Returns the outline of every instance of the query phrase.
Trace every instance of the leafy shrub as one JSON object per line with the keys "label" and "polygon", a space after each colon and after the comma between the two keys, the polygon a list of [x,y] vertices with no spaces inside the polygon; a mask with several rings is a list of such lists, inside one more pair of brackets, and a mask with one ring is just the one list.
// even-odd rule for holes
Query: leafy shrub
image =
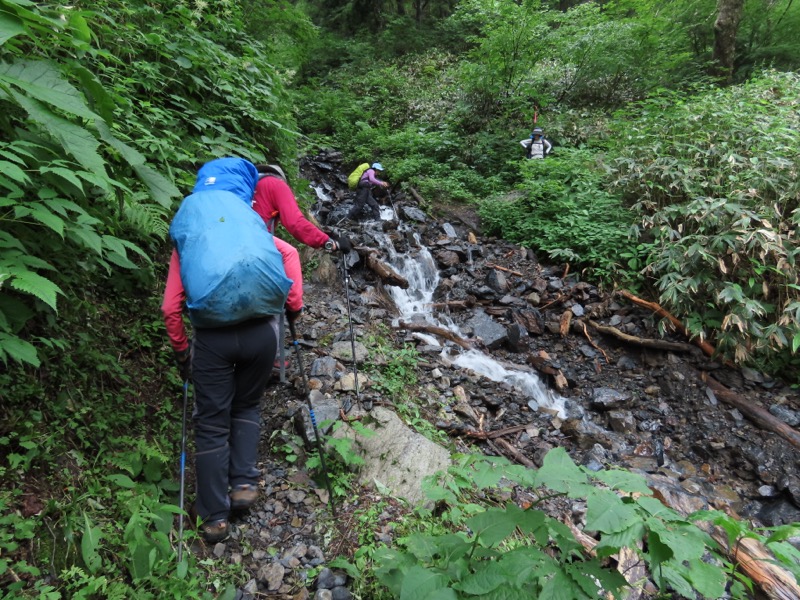
{"label": "leafy shrub", "polygon": [[636,251],[628,236],[631,216],[616,197],[603,190],[600,172],[593,170],[593,155],[589,151],[564,148],[543,160],[524,160],[521,167],[525,183],[510,198],[492,198],[480,203],[480,213],[486,230],[527,247],[542,251],[550,257],[585,267],[595,276],[606,279],[624,274],[626,266],[620,263],[622,256]]}
{"label": "leafy shrub", "polygon": [[[645,274],[652,277],[662,303],[684,317],[692,334],[714,340],[724,356],[739,361],[757,360],[769,371],[794,362],[791,356],[800,346],[797,227],[800,222],[800,182],[796,176],[800,165],[800,77],[796,74],[769,73],[751,83],[725,90],[708,90],[685,100],[670,92],[652,99],[615,121],[618,156],[609,169],[612,187],[622,193],[642,217],[636,234],[652,243]],[[767,364],[770,356],[778,357],[774,365]]]}

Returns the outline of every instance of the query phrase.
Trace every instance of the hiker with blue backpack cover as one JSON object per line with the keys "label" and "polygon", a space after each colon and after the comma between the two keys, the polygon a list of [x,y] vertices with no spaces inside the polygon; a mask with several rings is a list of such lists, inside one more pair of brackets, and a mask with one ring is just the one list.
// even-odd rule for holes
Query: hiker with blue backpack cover
{"label": "hiker with blue backpack cover", "polygon": [[552,149],[552,145],[550,141],[545,138],[543,134],[543,130],[539,127],[535,127],[532,132],[529,139],[521,140],[520,143],[526,150],[526,159],[543,159],[549,154]]}
{"label": "hiker with blue backpack cover", "polygon": [[[195,433],[196,500],[192,513],[201,520],[200,531],[207,542],[217,542],[228,537],[230,510],[247,508],[255,502],[261,473],[256,466],[259,433],[260,402],[276,356],[278,340],[278,320],[285,312],[292,323],[302,310],[302,277],[297,249],[271,235],[251,204],[259,173],[251,162],[237,158],[221,158],[202,166],[192,193],[183,200],[169,228],[175,249],[172,253],[162,307],[166,328],[182,377],[194,382],[195,406],[193,417]],[[194,337],[190,346],[182,316],[184,304],[188,310]]]}

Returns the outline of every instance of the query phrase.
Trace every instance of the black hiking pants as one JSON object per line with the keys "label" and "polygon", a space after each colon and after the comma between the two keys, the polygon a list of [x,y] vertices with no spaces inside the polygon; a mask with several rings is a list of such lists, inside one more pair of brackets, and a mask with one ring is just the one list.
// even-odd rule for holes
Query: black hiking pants
{"label": "black hiking pants", "polygon": [[357,187],[356,194],[353,206],[348,215],[348,219],[356,219],[364,209],[366,204],[370,211],[370,217],[376,220],[380,218],[380,206],[374,198],[372,194],[372,185],[367,181],[361,181]]}
{"label": "black hiking pants", "polygon": [[267,317],[251,320],[228,327],[196,329],[193,344],[192,370],[195,395],[194,425],[195,429],[196,509],[198,516],[206,522],[228,517],[230,506],[228,489],[243,484],[257,485],[261,473],[256,467],[260,428],[260,402],[271,373],[277,350],[277,318]]}

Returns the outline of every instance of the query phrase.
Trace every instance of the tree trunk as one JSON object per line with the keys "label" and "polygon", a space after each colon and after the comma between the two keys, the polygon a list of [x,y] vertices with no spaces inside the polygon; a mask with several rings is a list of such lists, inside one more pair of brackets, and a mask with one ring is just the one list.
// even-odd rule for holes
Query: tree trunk
{"label": "tree trunk", "polygon": [[744,0],[718,0],[717,7],[717,16],[714,26],[714,34],[715,38],[713,56],[715,74],[723,85],[731,84],[732,79],[735,53],[736,36],[742,16]]}

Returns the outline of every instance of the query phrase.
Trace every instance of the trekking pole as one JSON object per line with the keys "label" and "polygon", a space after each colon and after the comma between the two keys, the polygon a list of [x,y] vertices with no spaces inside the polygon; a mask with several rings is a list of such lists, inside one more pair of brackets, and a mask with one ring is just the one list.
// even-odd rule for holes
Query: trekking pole
{"label": "trekking pole", "polygon": [[320,458],[321,466],[326,486],[329,493],[331,511],[334,518],[337,516],[335,506],[334,497],[326,465],[324,450],[322,446],[321,439],[316,421],[316,417],[313,408],[309,395],[309,387],[303,361],[302,356],[296,334],[295,324],[289,320],[289,325],[293,346],[294,346],[299,369],[301,373],[304,389],[304,393],[307,403],[313,429]]}
{"label": "trekking pole", "polygon": [[186,445],[187,431],[186,421],[188,398],[189,379],[186,379],[183,384],[183,388],[184,392],[183,397],[182,420],[181,448],[180,461],[180,479],[179,498],[180,514],[178,538],[178,562],[182,562],[182,554],[183,546],[182,546],[184,522],[184,503],[185,481],[186,451]]}
{"label": "trekking pole", "polygon": [[346,301],[351,342],[351,348],[353,365],[354,381],[354,386],[356,397],[356,402],[361,405],[359,390],[358,376],[356,360],[355,341],[350,302],[349,295],[349,285],[350,279],[346,261],[347,259],[344,255],[341,262],[343,270],[344,281]]}

